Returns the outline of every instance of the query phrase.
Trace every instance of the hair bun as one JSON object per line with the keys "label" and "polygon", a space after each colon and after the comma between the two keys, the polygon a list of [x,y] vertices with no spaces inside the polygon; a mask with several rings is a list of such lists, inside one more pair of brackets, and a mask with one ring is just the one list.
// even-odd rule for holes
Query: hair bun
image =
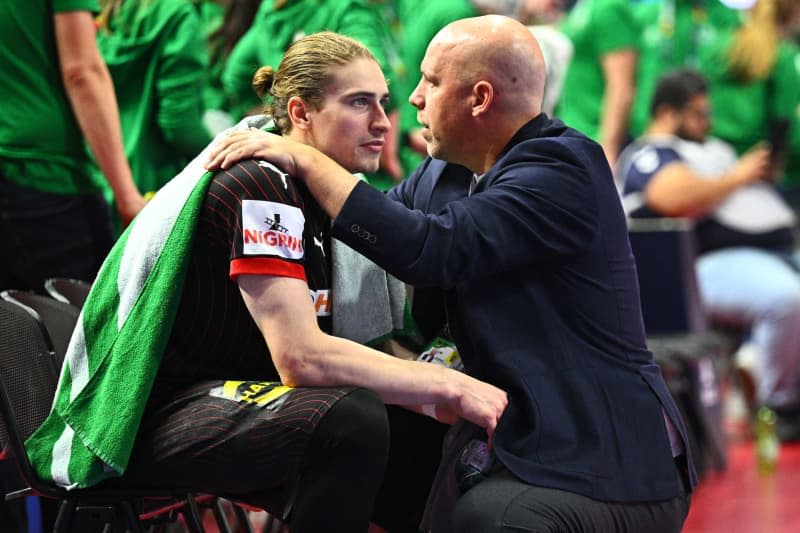
{"label": "hair bun", "polygon": [[260,99],[263,99],[266,95],[270,94],[274,82],[275,74],[274,69],[268,65],[259,68],[254,74],[252,82],[252,87]]}

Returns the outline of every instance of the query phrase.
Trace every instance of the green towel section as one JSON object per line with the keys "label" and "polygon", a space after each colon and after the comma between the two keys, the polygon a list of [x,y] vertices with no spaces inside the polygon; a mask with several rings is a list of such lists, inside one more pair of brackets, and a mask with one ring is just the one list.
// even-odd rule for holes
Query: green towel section
{"label": "green towel section", "polygon": [[[119,239],[99,271],[80,316],[69,346],[52,409],[47,419],[26,441],[26,449],[37,475],[67,488],[89,487],[105,479],[121,475],[126,469],[141,419],[177,310],[196,223],[211,177],[203,167],[213,142],[179,174],[158,192]],[[235,129],[266,126],[265,116],[244,119]]]}

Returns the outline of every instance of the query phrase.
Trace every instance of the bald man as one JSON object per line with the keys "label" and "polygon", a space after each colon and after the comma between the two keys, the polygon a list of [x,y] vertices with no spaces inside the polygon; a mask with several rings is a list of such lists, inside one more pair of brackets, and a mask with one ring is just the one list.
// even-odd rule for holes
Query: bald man
{"label": "bald man", "polygon": [[[426,524],[426,530],[467,532],[524,531],[680,532],[696,479],[682,422],[645,340],[634,263],[627,236],[626,222],[601,145],[541,112],[545,70],[540,48],[526,27],[507,17],[489,16],[459,20],[442,29],[431,42],[421,65],[421,80],[409,100],[417,109],[429,155],[410,178],[385,195],[352,177],[318,151],[261,133],[228,138],[211,158],[209,166],[227,166],[237,157],[256,156],[272,160],[303,179],[326,211],[335,218],[332,234],[414,287],[414,313],[429,333],[444,330],[453,335],[468,373],[508,391],[509,404],[489,436],[492,454],[477,483],[464,484],[452,513],[444,506],[429,514],[447,519]],[[442,506],[446,499],[434,496],[428,503]],[[452,475],[453,464],[439,470]],[[459,452],[445,449],[445,457]]]}

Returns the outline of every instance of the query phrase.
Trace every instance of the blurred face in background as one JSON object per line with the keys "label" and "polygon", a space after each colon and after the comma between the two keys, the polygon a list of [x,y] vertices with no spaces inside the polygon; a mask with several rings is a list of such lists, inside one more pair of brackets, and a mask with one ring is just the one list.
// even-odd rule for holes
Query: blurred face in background
{"label": "blurred face in background", "polygon": [[[565,13],[565,0],[523,0],[521,4],[519,20],[525,24],[551,24],[558,21]],[[568,1],[571,7],[574,1]]]}
{"label": "blurred face in background", "polygon": [[676,112],[678,125],[676,135],[684,139],[697,142],[704,142],[711,128],[711,112],[710,103],[707,95],[703,94],[699,94],[691,98],[684,107],[684,108]]}

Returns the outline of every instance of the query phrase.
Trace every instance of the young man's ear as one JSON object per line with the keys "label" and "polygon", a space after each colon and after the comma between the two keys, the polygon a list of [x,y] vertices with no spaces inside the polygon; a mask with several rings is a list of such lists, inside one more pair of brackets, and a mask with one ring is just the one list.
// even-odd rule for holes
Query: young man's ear
{"label": "young man's ear", "polygon": [[288,116],[292,123],[294,128],[303,129],[308,129],[310,122],[309,112],[313,110],[310,105],[305,102],[302,98],[296,96],[289,99],[287,103],[287,110]]}

